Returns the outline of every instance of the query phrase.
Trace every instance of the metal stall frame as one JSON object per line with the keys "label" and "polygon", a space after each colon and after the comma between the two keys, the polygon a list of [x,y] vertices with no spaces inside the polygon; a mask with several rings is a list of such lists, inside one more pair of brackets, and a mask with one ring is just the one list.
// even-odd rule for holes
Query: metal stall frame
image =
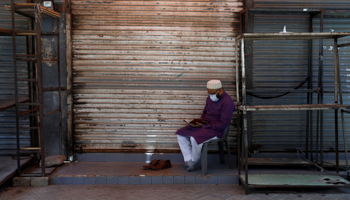
{"label": "metal stall frame", "polygon": [[[0,110],[3,110],[15,107],[16,111],[16,140],[17,146],[17,171],[20,176],[45,176],[45,150],[44,125],[44,117],[59,111],[59,129],[60,139],[62,136],[61,88],[60,73],[60,50],[59,45],[60,41],[59,30],[59,23],[60,15],[59,13],[40,5],[40,0],[36,3],[23,3],[15,4],[13,0],[11,0],[11,6],[5,6],[8,11],[11,11],[12,30],[8,29],[0,28],[0,35],[5,36],[12,36],[13,50],[13,61],[15,94],[15,98],[13,101],[1,102],[0,106]],[[43,88],[42,61],[52,61],[57,62],[58,74],[58,88]],[[42,165],[41,174],[33,173],[29,170],[21,173],[20,156],[23,154],[31,154],[34,153],[40,153],[41,167]],[[41,35],[57,35],[58,51],[57,58],[42,58],[41,43]],[[18,55],[16,49],[16,36],[35,37],[35,54]],[[54,91],[59,90],[59,108],[48,113],[44,113],[43,91]],[[20,129],[38,130],[38,134],[39,146],[27,147],[20,147]],[[15,24],[15,13],[29,18],[35,20],[36,30],[17,30]],[[41,32],[41,17],[49,17],[57,20],[57,33],[48,33],[46,34]],[[18,81],[27,82],[29,86],[33,83],[33,87],[28,87],[30,95],[35,91],[37,93],[35,98],[30,97],[20,98],[18,94]],[[21,61],[35,63],[28,68],[28,79],[19,79],[17,76],[18,71],[17,66],[17,61]],[[21,116],[28,116],[36,119],[36,125],[20,127],[19,122]],[[29,106],[28,110],[20,112],[19,110],[20,106]],[[31,72],[30,67],[32,67],[34,72],[32,75]],[[60,152],[62,151],[60,144]]]}
{"label": "metal stall frame", "polygon": [[[242,95],[242,102],[238,109],[243,112],[242,139],[242,144],[241,151],[238,158],[239,164],[239,182],[245,186],[246,193],[248,194],[250,188],[283,187],[331,187],[350,186],[350,182],[338,176],[327,176],[328,179],[332,179],[341,180],[342,184],[330,184],[326,183],[322,184],[319,180],[323,180],[326,176],[318,175],[288,175],[284,174],[276,175],[267,174],[253,175],[249,175],[248,169],[248,165],[254,163],[255,160],[252,158],[248,159],[248,139],[247,135],[250,134],[248,127],[247,112],[266,111],[277,111],[300,110],[310,111],[315,110],[334,110],[335,124],[336,168],[337,175],[339,174],[338,123],[338,110],[349,109],[350,106],[339,104],[338,97],[342,95],[339,85],[339,79],[340,73],[338,69],[338,53],[337,48],[334,48],[334,85],[334,103],[330,104],[313,104],[291,105],[247,105],[247,97],[245,53],[245,40],[293,40],[334,39],[334,46],[338,46],[337,42],[338,38],[350,36],[350,32],[332,32],[330,33],[244,33],[236,38],[236,43],[240,42],[240,48],[241,52],[240,56],[241,65]],[[274,163],[277,165],[296,165],[300,164],[304,165],[308,162],[296,160],[285,160],[281,162],[271,159],[273,160],[266,160],[263,162],[269,162],[270,165]],[[244,175],[241,175],[241,166],[245,166]],[[248,183],[248,174],[252,180]],[[277,183],[274,176],[278,176],[278,180]],[[236,49],[236,54],[238,54],[238,49]],[[238,58],[235,62],[239,63]],[[299,180],[294,183],[293,180]],[[236,84],[239,84],[238,79]]]}
{"label": "metal stall frame", "polygon": [[[348,110],[341,110],[342,131],[342,132],[345,156],[345,164],[347,172],[347,177],[348,181],[350,179],[349,164],[348,155],[347,140],[345,130],[345,120],[344,113],[350,113],[350,111]],[[324,10],[323,14],[325,18],[350,18],[350,10],[344,10],[338,9],[340,10]],[[343,104],[342,91],[341,80],[340,73],[338,73],[339,89],[339,100],[340,104]],[[338,52],[338,48],[346,47],[350,46],[350,43],[346,43],[340,44],[337,43],[337,47],[339,47],[335,50]],[[339,55],[337,59],[337,60],[334,61],[338,72],[340,72],[339,59]]]}
{"label": "metal stall frame", "polygon": [[[250,16],[255,14],[274,15],[309,15],[309,32],[313,32],[313,18],[318,15],[320,15],[320,32],[323,32],[323,22],[324,10],[320,9],[276,9],[254,8],[243,10],[240,14],[240,20],[241,34],[244,33],[252,32],[252,27],[248,27],[253,25],[250,22],[249,24]],[[307,82],[308,86],[306,90],[298,89],[300,90],[288,90],[283,92],[296,92],[307,93],[307,104],[312,104],[313,100],[312,92],[316,92],[312,90],[313,85],[312,58],[312,40],[309,40],[308,49],[308,75]],[[307,136],[305,150],[306,148],[306,158],[309,159],[309,148],[311,148],[311,152],[313,151],[312,132],[313,127],[312,114],[312,110],[307,110],[306,129],[306,134]],[[323,104],[323,75],[320,75],[318,81],[318,86],[322,91],[317,91],[318,100],[318,104]],[[322,111],[317,110],[317,114],[318,118],[317,123],[318,123],[317,128],[316,135],[323,134],[323,120],[318,116],[323,116]],[[320,38],[319,53],[319,74],[323,74],[323,46],[320,44],[323,42]],[[248,52],[249,47],[252,45],[246,42],[246,47],[244,52],[241,52],[251,56],[253,52]],[[257,165],[265,164],[267,160],[260,159],[262,160],[256,162]],[[247,58],[247,64],[250,65],[252,64],[252,57],[249,61]],[[266,92],[274,92],[271,90],[266,90]],[[249,90],[248,88],[248,92],[252,92],[255,90]],[[313,154],[311,154],[311,159],[313,159]],[[323,157],[322,151],[320,156]],[[251,141],[248,142],[250,145]],[[317,150],[316,153],[317,156]]]}

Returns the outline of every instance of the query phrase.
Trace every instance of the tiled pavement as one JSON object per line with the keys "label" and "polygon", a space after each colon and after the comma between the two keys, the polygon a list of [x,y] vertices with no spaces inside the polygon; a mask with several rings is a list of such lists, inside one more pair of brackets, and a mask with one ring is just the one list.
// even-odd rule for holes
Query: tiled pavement
{"label": "tiled pavement", "polygon": [[267,191],[263,192],[255,192],[249,195],[245,195],[243,189],[238,185],[51,185],[47,187],[11,187],[3,188],[0,192],[0,200],[33,200],[31,199],[40,200],[84,200],[102,200],[117,199],[134,200],[162,200],[166,199],[183,200],[191,199],[200,200],[210,200],[227,199],[238,200],[242,199],[251,200],[291,200],[295,199],[302,200],[350,200],[350,195],[349,190],[341,189],[330,190],[296,191],[291,190],[287,191],[280,191],[277,193],[271,193]]}
{"label": "tiled pavement", "polygon": [[[90,158],[86,157],[81,157],[78,162],[63,165],[51,175],[50,185],[47,187],[12,187],[4,185],[0,187],[0,200],[26,199],[62,199],[66,200],[73,199],[86,199],[90,200],[105,199],[132,199],[151,200],[176,199],[182,200],[191,199],[245,199],[252,200],[283,199],[287,200],[291,199],[330,200],[350,200],[350,188],[318,189],[281,189],[255,190],[249,195],[245,195],[244,189],[238,184],[237,169],[229,169],[227,165],[222,165],[213,163],[208,166],[208,177],[201,177],[201,170],[189,173],[185,171],[185,167],[175,155],[172,159],[173,168],[158,171],[142,170],[142,166],[146,163],[134,160],[129,160],[130,156],[125,156],[113,162],[109,161],[106,156],[96,156],[96,159],[102,157],[102,160],[93,160],[99,162],[91,162]],[[287,174],[311,174],[320,172],[308,169],[303,169],[299,170],[298,169],[279,169],[277,172]],[[253,174],[260,173],[277,173],[275,169],[260,167],[249,171]]]}
{"label": "tiled pavement", "polygon": [[[142,166],[146,163],[142,162],[89,162],[83,161],[61,165],[50,177],[49,185],[89,185],[93,184],[100,185],[110,184],[127,185],[163,184],[238,184],[238,172],[237,167],[230,169],[227,163],[226,165],[212,163],[208,165],[208,176],[202,176],[202,173],[200,169],[193,172],[186,172],[186,168],[182,162],[173,162],[171,168],[157,171],[149,170],[143,170]],[[296,174],[315,174],[319,175],[324,174],[328,175],[328,174],[306,168],[283,168],[259,167],[250,169],[249,173],[252,174]]]}

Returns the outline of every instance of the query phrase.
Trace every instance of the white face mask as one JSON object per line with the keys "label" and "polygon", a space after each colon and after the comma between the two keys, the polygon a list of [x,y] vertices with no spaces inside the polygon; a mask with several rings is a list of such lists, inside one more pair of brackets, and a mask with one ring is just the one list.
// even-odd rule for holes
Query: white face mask
{"label": "white face mask", "polygon": [[217,94],[210,94],[210,99],[214,102],[216,102],[220,99],[215,95]]}

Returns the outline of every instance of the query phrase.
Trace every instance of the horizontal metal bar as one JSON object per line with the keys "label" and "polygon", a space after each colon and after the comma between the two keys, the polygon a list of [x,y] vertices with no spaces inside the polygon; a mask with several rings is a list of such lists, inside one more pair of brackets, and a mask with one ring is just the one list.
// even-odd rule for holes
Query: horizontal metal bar
{"label": "horizontal metal bar", "polygon": [[271,111],[276,110],[274,111],[281,110],[323,110],[342,109],[349,109],[350,107],[350,106],[346,105],[338,104],[303,104],[299,105],[267,105],[247,106],[241,106],[237,107],[241,110],[246,111]]}
{"label": "horizontal metal bar", "polygon": [[58,35],[60,34],[58,33],[43,33],[40,35],[45,36]]}
{"label": "horizontal metal bar", "polygon": [[[305,160],[298,158],[248,158],[248,164],[251,165],[255,165],[278,166],[314,166],[314,163],[305,161]],[[323,164],[328,167],[333,167],[334,165],[329,163],[335,163],[335,161],[331,160],[327,160],[327,162]],[[345,160],[343,160],[340,165],[342,166],[346,166]],[[245,162],[241,163],[244,164],[244,163]]]}
{"label": "horizontal metal bar", "polygon": [[12,32],[11,30],[5,28],[1,28],[0,26],[0,35],[5,36],[11,36]]}
{"label": "horizontal metal bar", "polygon": [[37,60],[35,59],[27,59],[17,58],[16,60],[20,61],[31,62],[37,62]]}
{"label": "horizontal metal bar", "polygon": [[18,113],[21,115],[32,112],[40,110],[39,109],[39,107],[36,107],[36,108],[29,110]]}
{"label": "horizontal metal bar", "polygon": [[[50,87],[48,88],[43,88],[43,91],[59,91],[59,87]],[[61,87],[61,91],[67,90],[66,89],[66,87]]]}
{"label": "horizontal metal bar", "polygon": [[28,54],[30,55],[16,55],[16,57],[37,57],[39,55],[34,55]]}
{"label": "horizontal metal bar", "polygon": [[19,105],[39,105],[39,103],[19,103]]}
{"label": "horizontal metal bar", "polygon": [[[8,109],[9,109],[15,106],[15,100],[8,99],[8,100],[6,99],[4,100],[0,100],[0,111],[2,111]],[[28,102],[31,100],[29,99],[25,99],[21,98],[17,101],[20,103]]]}
{"label": "horizontal metal bar", "polygon": [[17,81],[29,81],[38,82],[38,79],[17,79]]}
{"label": "horizontal metal bar", "polygon": [[20,127],[20,129],[39,129],[41,127]]}
{"label": "horizontal metal bar", "polygon": [[341,112],[348,113],[350,113],[350,111],[348,110],[341,110]]}
{"label": "horizontal metal bar", "polygon": [[285,89],[248,89],[245,91],[250,92],[282,92],[299,93],[312,92],[316,92],[315,90],[309,89],[289,89],[291,90]]}
{"label": "horizontal metal bar", "polygon": [[[323,93],[334,93],[334,89],[333,91],[325,90],[324,89]],[[350,93],[350,91],[342,91],[343,95],[345,93]]]}
{"label": "horizontal metal bar", "polygon": [[[245,91],[250,92],[281,92],[298,93],[307,93],[305,92],[312,93],[319,93],[315,90],[317,89],[300,89],[294,90],[278,89],[248,89]],[[334,93],[334,91],[328,90],[324,90],[323,93]],[[342,93],[350,93],[350,91],[342,91]]]}
{"label": "horizontal metal bar", "polygon": [[241,13],[247,12],[248,10],[249,14],[262,14],[275,15],[279,15],[284,14],[282,15],[290,14],[294,14],[298,15],[303,14],[308,15],[312,14],[315,15],[320,13],[321,11],[318,9],[274,9],[254,8],[256,9],[251,9],[242,11]]}
{"label": "horizontal metal bar", "polygon": [[35,30],[15,30],[15,33],[35,33],[36,35],[37,31]]}
{"label": "horizontal metal bar", "polygon": [[46,58],[41,59],[44,61],[59,61],[59,59],[54,59]]}
{"label": "horizontal metal bar", "polygon": [[24,114],[21,116],[39,116],[39,114]]}
{"label": "horizontal metal bar", "polygon": [[350,41],[349,43],[339,44],[336,46],[341,47],[350,46]]}
{"label": "horizontal metal bar", "polygon": [[322,11],[319,9],[300,9],[302,8],[296,9],[290,9],[272,8],[253,8],[251,9],[246,9],[240,12],[242,13],[247,12],[247,11],[253,13],[260,12],[264,12],[269,14],[273,12],[274,13],[278,12],[276,13],[284,14],[285,12],[296,13],[294,14],[305,13],[310,13],[314,12],[318,13]]}
{"label": "horizontal metal bar", "polygon": [[311,33],[244,33],[243,35],[244,39],[249,40],[296,40],[317,39],[331,39],[343,37],[348,36],[350,35],[350,33],[346,32],[323,32],[319,33],[313,32]]}
{"label": "horizontal metal bar", "polygon": [[59,111],[61,111],[61,109],[57,109],[57,110],[52,111],[48,113],[44,114],[44,116],[47,116]]}
{"label": "horizontal metal bar", "polygon": [[34,36],[38,34],[35,33],[16,33],[17,36]]}
{"label": "horizontal metal bar", "polygon": [[41,148],[39,147],[22,147],[24,148],[20,148],[20,150],[41,150]]}

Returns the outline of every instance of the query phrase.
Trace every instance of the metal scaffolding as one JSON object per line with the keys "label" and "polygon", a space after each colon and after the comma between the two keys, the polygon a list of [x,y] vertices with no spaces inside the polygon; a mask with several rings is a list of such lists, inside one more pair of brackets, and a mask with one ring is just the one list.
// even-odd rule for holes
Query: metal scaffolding
{"label": "metal scaffolding", "polygon": [[[12,30],[8,29],[0,28],[0,36],[12,36],[13,52],[13,66],[15,95],[13,100],[0,101],[0,111],[14,107],[15,107],[16,115],[17,169],[18,174],[22,176],[45,176],[45,149],[44,126],[44,117],[59,111],[59,117],[60,137],[62,133],[61,92],[60,70],[59,23],[60,14],[54,11],[40,5],[40,1],[37,3],[25,3],[15,4],[13,0],[11,1],[11,6],[6,6],[6,10],[11,11]],[[50,91],[50,88],[43,88],[43,73],[42,62],[44,61],[50,61],[57,62],[58,76],[59,108],[44,114],[44,91]],[[42,42],[41,38],[43,34],[41,28],[42,18],[46,17],[52,18],[57,20],[57,33],[51,33],[49,34],[57,36],[58,46],[58,55],[54,58],[42,58]],[[34,153],[40,153],[41,169],[41,174],[33,173],[30,171],[21,172],[20,159],[21,155],[26,154],[31,154]],[[16,53],[16,37],[26,37],[35,42],[31,51],[34,52],[25,55]],[[28,30],[17,30],[15,22],[16,22],[15,13],[30,18],[32,22],[34,21],[34,27],[33,31],[30,26]],[[20,147],[20,130],[31,130],[32,146],[30,147]],[[18,70],[17,63],[18,61],[26,62],[28,67],[27,72],[29,77],[25,78],[18,78]],[[18,86],[18,82],[27,82],[28,84],[29,95],[25,97],[19,97]],[[31,121],[30,125],[20,127],[20,118],[25,116],[30,117]],[[20,109],[27,109],[24,111],[20,112]]]}

